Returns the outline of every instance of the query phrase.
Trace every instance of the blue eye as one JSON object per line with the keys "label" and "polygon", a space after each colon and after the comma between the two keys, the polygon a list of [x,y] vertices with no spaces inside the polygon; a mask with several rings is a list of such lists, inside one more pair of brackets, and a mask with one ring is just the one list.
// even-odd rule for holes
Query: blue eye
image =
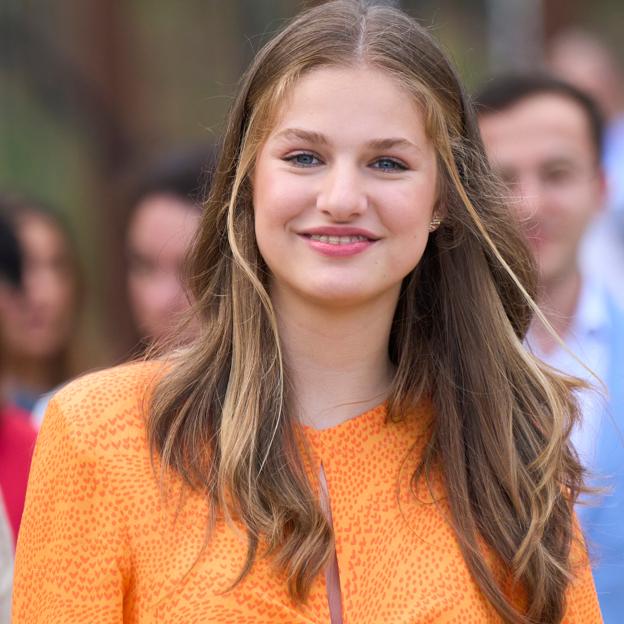
{"label": "blue eye", "polygon": [[374,162],[372,166],[377,169],[388,172],[392,172],[403,171],[407,169],[407,167],[401,163],[393,159],[389,158],[380,158]]}
{"label": "blue eye", "polygon": [[292,163],[296,166],[301,167],[310,167],[318,165],[320,161],[316,156],[310,153],[302,152],[287,157],[283,160],[285,160]]}

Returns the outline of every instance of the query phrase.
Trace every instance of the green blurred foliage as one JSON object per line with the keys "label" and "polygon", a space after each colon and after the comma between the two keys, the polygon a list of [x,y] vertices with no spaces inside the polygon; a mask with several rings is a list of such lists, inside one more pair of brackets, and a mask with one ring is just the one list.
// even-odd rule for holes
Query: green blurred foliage
{"label": "green blurred foliage", "polygon": [[[255,51],[283,21],[315,0],[192,0],[156,3],[149,0],[37,0],[4,0],[0,9],[0,190],[18,190],[58,205],[75,228],[94,296],[90,313],[94,334],[107,335],[97,330],[110,302],[102,287],[104,271],[97,266],[108,266],[109,253],[119,253],[102,234],[108,227],[119,237],[120,209],[114,206],[116,184],[135,164],[169,148],[186,144],[217,141],[240,74]],[[488,74],[486,0],[403,0],[400,5],[432,29],[452,56],[469,87],[477,86]],[[605,0],[592,4],[579,1],[559,4],[579,21],[602,33],[614,44],[620,36],[621,0]]]}

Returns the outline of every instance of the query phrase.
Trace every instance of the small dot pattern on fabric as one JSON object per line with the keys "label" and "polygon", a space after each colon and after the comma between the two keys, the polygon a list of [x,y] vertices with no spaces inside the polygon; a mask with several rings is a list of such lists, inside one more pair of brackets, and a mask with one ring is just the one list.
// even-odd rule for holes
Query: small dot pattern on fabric
{"label": "small dot pattern on fabric", "polygon": [[[331,622],[324,574],[315,580],[308,603],[298,607],[288,597],[285,580],[265,557],[257,559],[249,577],[232,589],[231,584],[241,570],[246,551],[245,535],[218,521],[206,547],[207,505],[200,495],[185,491],[182,504],[164,501],[149,453],[144,425],[148,390],[163,371],[158,363],[141,363],[95,373],[70,384],[52,400],[37,443],[16,559],[13,620],[14,624],[215,623],[327,624]],[[303,427],[317,471],[322,463],[326,477],[334,529],[345,624],[458,624],[497,623],[501,621],[468,572],[450,523],[440,479],[410,488],[410,476],[426,441],[432,410],[425,405],[398,423],[388,421],[382,405],[336,427],[321,431]],[[566,624],[592,624],[602,622],[589,566],[584,564],[568,591]]]}

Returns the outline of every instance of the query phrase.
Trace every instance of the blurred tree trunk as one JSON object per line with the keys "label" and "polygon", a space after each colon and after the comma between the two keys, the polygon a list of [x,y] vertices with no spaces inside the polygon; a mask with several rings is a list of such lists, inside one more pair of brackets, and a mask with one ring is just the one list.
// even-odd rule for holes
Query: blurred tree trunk
{"label": "blurred tree trunk", "polygon": [[576,23],[583,22],[582,9],[578,0],[544,0],[544,33],[546,41],[555,33]]}
{"label": "blurred tree trunk", "polygon": [[487,14],[489,47],[490,71],[494,73],[533,68],[541,62],[543,53],[543,31],[544,25],[543,0],[487,0]]}
{"label": "blurred tree trunk", "polygon": [[124,240],[125,206],[116,185],[132,156],[133,148],[132,128],[140,125],[133,122],[141,113],[137,100],[132,67],[131,34],[128,30],[128,21],[123,19],[123,0],[75,0],[73,4],[76,18],[75,27],[81,30],[82,62],[85,71],[105,113],[96,121],[104,126],[97,129],[94,136],[93,173],[93,209],[96,214],[93,226],[97,234],[97,270],[96,283],[103,299],[102,319],[114,360],[125,357],[133,346],[134,333],[123,294],[119,289],[125,289],[124,259]]}

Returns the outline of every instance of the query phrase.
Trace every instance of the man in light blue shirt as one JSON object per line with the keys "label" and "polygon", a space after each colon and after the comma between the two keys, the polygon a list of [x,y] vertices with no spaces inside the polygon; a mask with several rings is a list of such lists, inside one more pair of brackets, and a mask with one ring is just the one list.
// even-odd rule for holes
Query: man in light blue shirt
{"label": "man in light blue shirt", "polygon": [[[604,288],[596,275],[583,273],[579,267],[579,250],[587,228],[603,207],[606,197],[606,182],[600,159],[603,133],[602,119],[595,102],[575,87],[545,75],[503,76],[490,82],[478,97],[481,131],[489,158],[508,189],[510,206],[524,227],[539,268],[538,303],[551,324],[570,350],[603,380],[608,388],[606,398],[597,391],[584,391],[579,398],[583,420],[573,432],[573,442],[584,465],[588,468],[590,484],[612,488],[595,506],[577,508],[595,564],[594,576],[605,623],[624,622],[624,446],[621,441],[624,428],[624,314]],[[595,382],[590,373],[537,321],[531,328],[526,342],[536,355],[560,371]]]}
{"label": "man in light blue shirt", "polygon": [[581,265],[593,272],[599,271],[601,280],[624,306],[624,277],[622,270],[624,263],[624,74],[613,50],[609,48],[605,40],[588,31],[577,28],[565,29],[552,39],[547,49],[547,61],[554,74],[573,84],[593,97],[603,113],[606,122],[602,150],[602,162],[607,180],[607,208],[593,224],[585,236],[581,252]]}

